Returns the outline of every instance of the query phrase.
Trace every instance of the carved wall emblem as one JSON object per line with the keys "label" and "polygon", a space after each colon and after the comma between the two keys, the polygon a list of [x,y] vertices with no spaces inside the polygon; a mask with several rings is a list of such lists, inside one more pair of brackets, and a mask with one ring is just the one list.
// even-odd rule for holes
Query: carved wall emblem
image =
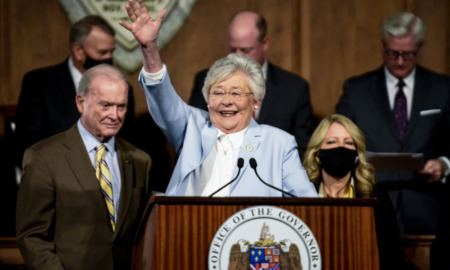
{"label": "carved wall emblem", "polygon": [[[58,0],[67,14],[71,22],[73,23],[90,14],[99,14],[116,30],[116,49],[113,56],[115,64],[127,72],[133,72],[142,66],[142,56],[139,48],[131,33],[118,24],[118,20],[129,21],[126,11],[125,5],[129,0]],[[164,47],[176,33],[180,28],[189,14],[196,0],[145,0],[147,8],[153,19],[161,9],[168,9],[158,38],[158,46],[160,49]]]}

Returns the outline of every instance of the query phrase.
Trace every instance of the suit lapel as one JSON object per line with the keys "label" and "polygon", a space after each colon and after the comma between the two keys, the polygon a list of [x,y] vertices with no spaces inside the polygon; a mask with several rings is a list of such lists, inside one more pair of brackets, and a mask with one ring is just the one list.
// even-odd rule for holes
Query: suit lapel
{"label": "suit lapel", "polygon": [[132,159],[126,152],[124,147],[120,138],[116,137],[116,149],[118,157],[121,174],[121,192],[119,208],[116,226],[115,237],[120,230],[120,229],[124,222],[130,206],[132,199],[133,183],[134,179],[134,173]]}
{"label": "suit lapel", "polygon": [[371,85],[370,93],[371,91],[371,97],[374,101],[378,109],[381,116],[386,124],[389,131],[397,138],[398,136],[398,132],[396,128],[395,120],[391,109],[387,92],[386,81],[384,70],[384,68],[380,68],[374,75],[373,78],[373,82]]}
{"label": "suit lapel", "polygon": [[[98,190],[98,192],[87,192],[93,201],[99,211],[99,215],[105,216],[105,221],[109,226],[108,214],[103,194],[97,178],[96,178],[94,169],[91,163],[83,142],[75,124],[66,134],[66,136],[64,144],[70,149],[66,154],[66,158],[71,167],[74,174],[81,187],[87,191]],[[116,221],[115,237],[117,237],[118,233],[123,225],[129,208],[131,203],[133,186],[134,173],[132,160],[125,150],[125,148],[120,138],[116,138],[116,146],[121,174],[121,194],[118,215]]]}
{"label": "suit lapel", "polygon": [[[200,158],[196,158],[191,161],[196,163],[191,165],[194,169],[201,165],[202,164],[204,160],[211,152],[212,148],[213,148],[216,141],[217,133],[218,133],[217,128],[213,126],[210,120],[208,120],[208,124],[203,127],[201,131],[201,137],[200,137],[202,148],[201,154]],[[197,164],[198,160],[201,162]]]}
{"label": "suit lapel", "polygon": [[[240,149],[238,156],[244,159],[244,165],[242,169],[238,180],[233,183],[230,189],[230,194],[232,194],[234,189],[239,181],[241,181],[242,177],[247,169],[251,169],[249,164],[249,160],[253,157],[255,153],[260,146],[262,138],[262,134],[261,127],[252,119],[249,126],[248,130],[246,132],[243,143]],[[234,169],[233,175],[237,175],[237,168]]]}
{"label": "suit lapel", "polygon": [[413,97],[411,101],[412,103],[410,118],[407,125],[406,130],[404,141],[406,141],[413,131],[416,124],[420,117],[420,111],[422,111],[428,97],[427,92],[427,86],[431,85],[423,75],[420,68],[416,68],[416,72],[414,86]]}
{"label": "suit lapel", "polygon": [[[101,215],[108,216],[107,209],[102,192],[89,157],[75,123],[66,133],[64,144],[70,150],[66,153],[65,157],[72,170],[72,172],[80,185],[87,193],[90,197]],[[92,190],[98,190],[98,192],[92,192]],[[105,222],[108,221],[105,217]]]}
{"label": "suit lapel", "polygon": [[277,79],[274,73],[273,69],[272,64],[268,63],[268,68],[266,82],[266,92],[261,106],[261,110],[258,116],[258,123],[265,123],[270,114],[270,112],[274,112],[273,111],[276,106],[277,102],[280,97],[277,91],[276,92]]}
{"label": "suit lapel", "polygon": [[[218,131],[212,124],[210,120],[208,120],[206,125],[204,125],[200,131],[193,120],[192,123],[188,124],[186,134],[190,135],[189,143],[186,142],[186,138],[183,144],[183,150],[180,158],[187,162],[176,166],[181,166],[180,170],[182,173],[182,177],[178,185],[185,185],[189,178],[188,176],[202,164],[205,159],[211,152],[215,144]],[[200,143],[202,148],[199,150],[197,145]],[[171,187],[170,183],[168,189]]]}

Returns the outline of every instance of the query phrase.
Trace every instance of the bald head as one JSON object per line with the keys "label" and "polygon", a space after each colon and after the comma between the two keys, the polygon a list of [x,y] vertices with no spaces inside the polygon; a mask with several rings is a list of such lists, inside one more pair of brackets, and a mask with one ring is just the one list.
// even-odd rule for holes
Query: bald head
{"label": "bald head", "polygon": [[228,30],[228,41],[231,52],[248,56],[250,57],[262,65],[265,60],[265,55],[269,45],[269,41],[266,35],[267,28],[265,20],[262,16],[254,12],[248,11],[243,11],[233,16],[230,22]]}

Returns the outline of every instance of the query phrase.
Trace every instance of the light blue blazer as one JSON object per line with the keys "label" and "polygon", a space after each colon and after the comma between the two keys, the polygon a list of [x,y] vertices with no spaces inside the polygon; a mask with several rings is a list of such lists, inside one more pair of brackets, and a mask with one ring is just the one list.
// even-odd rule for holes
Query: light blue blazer
{"label": "light blue blazer", "polygon": [[[167,72],[159,84],[146,84],[144,76],[141,71],[139,81],[145,93],[150,113],[159,127],[160,127],[179,156],[165,195],[170,196],[185,196],[189,181],[199,181],[192,174],[198,168],[213,149],[218,131],[211,123],[208,112],[188,105],[179,97],[172,85]],[[318,197],[317,193],[313,185],[309,180],[305,170],[302,166],[297,149],[297,145],[294,137],[280,129],[265,125],[259,125],[253,118],[245,134],[243,143],[239,152],[238,157],[244,158],[244,164],[239,177],[230,187],[230,196],[282,197],[282,193],[263,184],[257,177],[254,171],[249,164],[250,158],[255,158],[258,164],[257,169],[260,176],[263,180],[276,187],[300,197]],[[234,178],[238,172],[237,165],[233,174]]]}

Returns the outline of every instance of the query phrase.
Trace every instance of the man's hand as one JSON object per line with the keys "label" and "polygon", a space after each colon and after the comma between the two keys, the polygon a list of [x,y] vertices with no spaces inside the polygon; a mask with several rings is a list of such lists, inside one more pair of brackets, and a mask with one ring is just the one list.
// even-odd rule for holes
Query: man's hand
{"label": "man's hand", "polygon": [[439,159],[432,159],[427,161],[423,169],[418,172],[418,173],[428,177],[427,183],[428,182],[435,182],[440,180],[443,176],[445,167]]}
{"label": "man's hand", "polygon": [[134,0],[129,0],[129,4],[125,5],[128,15],[132,23],[131,25],[122,21],[119,21],[119,24],[131,32],[140,45],[144,47],[148,47],[152,44],[156,44],[157,39],[159,32],[166,10],[164,9],[160,11],[155,20],[152,19],[148,12],[143,0],[138,0],[139,4],[139,8]]}

